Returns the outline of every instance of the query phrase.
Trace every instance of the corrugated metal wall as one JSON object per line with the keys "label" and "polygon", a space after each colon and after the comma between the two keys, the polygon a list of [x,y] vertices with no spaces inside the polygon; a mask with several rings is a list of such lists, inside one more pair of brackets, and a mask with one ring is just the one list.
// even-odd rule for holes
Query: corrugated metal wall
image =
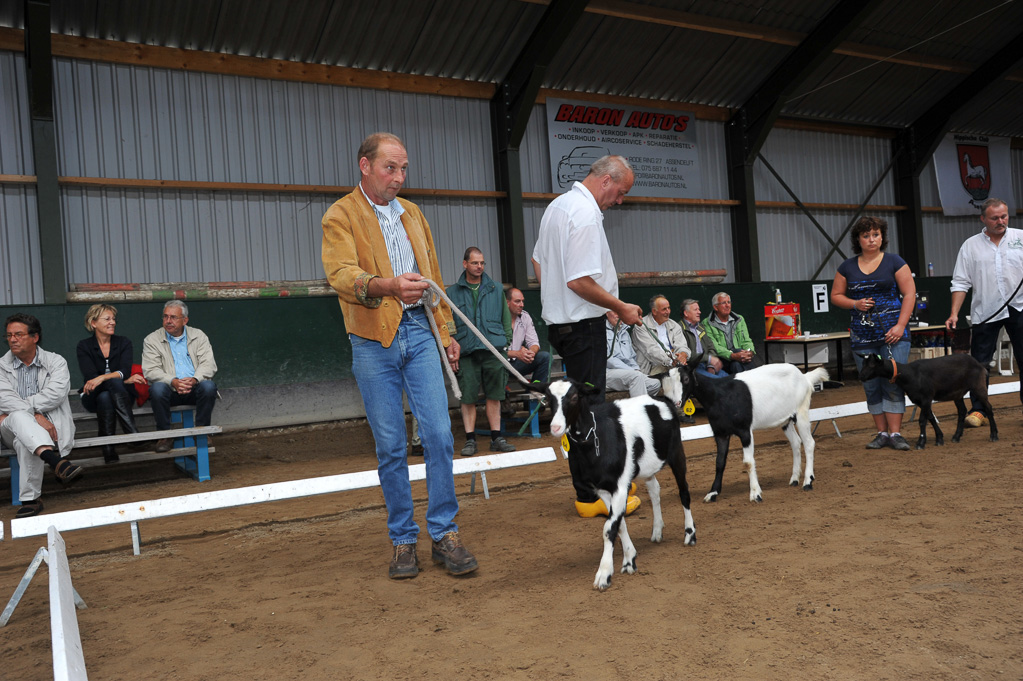
{"label": "corrugated metal wall", "polygon": [[[707,207],[631,204],[627,203],[605,212],[604,225],[618,272],[671,271],[691,269],[724,269],[728,271],[728,281],[735,281],[732,267],[730,213],[728,207]],[[537,105],[533,110],[520,151],[523,192],[551,193],[552,187],[547,137],[547,120],[544,105]],[[697,140],[703,173],[704,199],[728,199],[723,124],[700,120],[697,124]],[[527,201],[524,214],[527,256],[531,254],[548,201]]]}
{"label": "corrugated metal wall", "polygon": [[[407,187],[489,190],[495,187],[488,104],[480,100],[399,93],[59,59],[55,61],[55,115],[60,175],[133,179],[345,185],[356,183],[355,149],[368,131],[392,130],[406,139],[412,166]],[[69,281],[96,283],[183,281],[290,280],[321,278],[319,218],[336,197],[317,194],[65,187],[61,191]],[[605,224],[619,271],[725,269],[734,282],[729,208],[628,204],[608,211]],[[891,144],[885,139],[775,129],[762,152],[804,203],[859,203],[890,158]],[[9,183],[0,187],[0,304],[42,303],[34,187]],[[482,199],[418,198],[434,229],[447,282],[461,274],[461,254],[467,245],[478,245],[488,257],[490,274],[500,280],[495,201]],[[807,279],[820,264],[829,245],[801,212],[793,209],[759,209],[762,279],[776,281]],[[24,57],[18,52],[0,52],[0,174],[33,174]],[[950,273],[960,243],[979,228],[975,219],[924,214],[927,253],[938,275]],[[521,152],[523,190],[551,193],[545,107],[535,106]],[[706,199],[728,198],[723,124],[700,120],[697,130]],[[759,161],[754,168],[758,200],[789,202],[790,198]],[[526,256],[530,254],[547,200],[525,202]],[[851,211],[829,210],[814,213],[830,236],[836,239],[851,218]],[[939,205],[932,167],[921,178],[924,205]],[[1016,196],[1023,196],[1023,151],[1012,151]],[[892,179],[888,176],[869,203],[894,204]],[[829,281],[842,257],[832,254],[818,278]],[[895,215],[890,215],[892,249],[897,250]]]}
{"label": "corrugated metal wall", "polygon": [[[410,172],[406,187],[489,190],[494,186],[488,104],[479,100],[378,91],[66,60],[55,61],[56,117],[61,175],[114,178],[325,185],[353,185],[359,180],[355,156],[359,144],[370,131],[387,130],[402,136],[409,150]],[[285,193],[75,188],[64,190],[62,206],[69,238],[68,263],[70,281],[99,283],[181,281],[293,280],[322,278],[320,218],[335,197]],[[468,243],[497,244],[493,201],[433,201],[440,214],[427,213],[429,220],[443,224],[443,254],[457,253],[457,260],[442,257],[445,278],[461,273],[461,254]],[[489,266],[492,276],[501,276],[497,257]]]}
{"label": "corrugated metal wall", "polygon": [[[31,185],[11,184],[0,184],[0,305],[23,304],[41,304],[43,299],[35,186]],[[0,51],[0,160],[0,174],[17,175],[31,175],[35,174],[31,142],[31,123],[28,107],[28,95],[24,56],[20,53]]]}
{"label": "corrugated metal wall", "polygon": [[[760,153],[803,203],[827,203],[860,204],[892,156],[891,143],[886,139],[782,129],[773,129]],[[797,208],[785,209],[759,208],[757,212],[761,274],[766,281],[809,280],[821,264],[831,245],[805,214]],[[836,241],[848,258],[852,256],[848,236],[838,239],[853,216],[853,211],[810,209],[812,213],[831,239]],[[757,201],[792,201],[791,197],[759,159],[753,167]],[[894,186],[890,172],[868,204],[894,205]],[[832,254],[816,279],[831,281],[843,257]],[[889,251],[898,253],[895,213],[880,214],[889,224]]]}

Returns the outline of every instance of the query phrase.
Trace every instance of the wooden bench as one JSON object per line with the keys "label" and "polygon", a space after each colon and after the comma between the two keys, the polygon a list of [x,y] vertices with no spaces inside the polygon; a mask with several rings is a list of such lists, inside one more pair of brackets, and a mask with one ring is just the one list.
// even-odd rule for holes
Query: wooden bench
{"label": "wooden bench", "polygon": [[530,393],[515,380],[506,387],[506,401],[516,407],[513,415],[501,414],[501,426],[502,432],[509,433],[506,423],[521,425],[516,435],[524,435],[528,427],[528,434],[534,438],[540,438],[539,423],[539,401],[530,397]]}
{"label": "wooden bench", "polygon": [[[522,424],[517,434],[522,436],[528,427],[529,435],[534,438],[541,438],[540,427],[539,400],[530,398],[530,393],[513,378],[506,387],[506,400],[518,406],[513,416],[502,415],[502,431],[507,433],[504,423],[506,421],[518,424]],[[562,359],[554,350],[550,349],[552,357],[548,381],[552,382],[565,377]]]}
{"label": "wooden bench", "polygon": [[[173,458],[176,466],[200,482],[210,480],[209,454],[216,450],[209,446],[208,436],[223,432],[220,426],[194,427],[194,407],[183,405],[171,408],[171,422],[182,426],[171,430],[157,430],[117,435],[76,438],[72,451],[106,445],[118,445],[159,440],[174,437],[173,448],[168,453],[151,451],[120,454],[118,463],[130,463]],[[9,460],[9,470],[0,470],[0,476],[7,473],[11,476],[12,505],[20,506],[19,494],[20,490],[19,472],[20,468],[16,453],[12,451],[4,451]],[[86,467],[109,465],[101,456],[95,457],[74,459],[74,464]],[[96,418],[95,414],[86,412],[73,414],[76,424]],[[150,407],[132,410],[136,417],[153,414]]]}

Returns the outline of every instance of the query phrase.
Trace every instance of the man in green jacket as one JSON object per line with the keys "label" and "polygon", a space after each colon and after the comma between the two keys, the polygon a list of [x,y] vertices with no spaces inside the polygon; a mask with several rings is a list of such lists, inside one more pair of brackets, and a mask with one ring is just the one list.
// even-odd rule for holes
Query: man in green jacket
{"label": "man in green jacket", "polygon": [[731,375],[754,368],[758,364],[755,360],[756,353],[743,317],[733,312],[730,296],[724,292],[719,292],[712,297],[713,312],[703,323],[708,338],[713,347],[714,354],[721,359],[726,371]]}
{"label": "man in green jacket", "polygon": [[[455,319],[456,326],[455,339],[462,349],[457,375],[461,398],[461,412],[467,440],[461,451],[461,456],[471,456],[477,453],[476,432],[476,402],[481,385],[486,399],[486,413],[491,432],[490,451],[503,452],[516,451],[502,435],[500,405],[505,395],[508,374],[500,361],[456,314]],[[466,250],[463,259],[464,271],[456,283],[447,288],[447,294],[456,307],[462,311],[491,344],[500,350],[510,342],[505,334],[504,319],[507,308],[502,288],[484,272],[485,260],[481,250],[474,246]]]}

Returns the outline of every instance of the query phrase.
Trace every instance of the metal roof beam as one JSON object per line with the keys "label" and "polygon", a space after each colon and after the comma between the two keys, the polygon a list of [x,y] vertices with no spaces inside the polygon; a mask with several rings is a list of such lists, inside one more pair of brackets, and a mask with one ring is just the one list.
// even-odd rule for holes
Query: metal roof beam
{"label": "metal roof beam", "polygon": [[743,120],[745,127],[745,159],[752,164],[784,104],[785,97],[794,92],[833,51],[836,46],[867,16],[880,4],[882,0],[840,0],[828,13],[802,43],[787,56],[757,89],[741,108],[747,113]]}
{"label": "metal roof beam", "polygon": [[490,103],[495,169],[496,188],[507,196],[497,201],[498,231],[503,279],[524,290],[528,282],[528,261],[526,248],[519,148],[547,69],[551,61],[583,14],[588,0],[552,0],[529,38],[523,46]]}
{"label": "metal roof beam", "polygon": [[504,121],[501,126],[500,135],[504,136],[508,145],[517,147],[520,143],[549,64],[585,11],[588,0],[552,0],[537,25],[533,33],[523,46],[505,77],[499,85],[493,100],[504,113]]}
{"label": "metal roof beam", "polygon": [[944,136],[948,131],[950,122],[954,115],[992,84],[998,81],[1023,58],[1023,32],[1020,32],[975,71],[964,79],[909,126],[914,134],[903,139],[912,143],[906,145],[905,149],[909,154],[909,164],[913,174],[917,177],[921,173]]}
{"label": "metal roof beam", "polygon": [[[780,45],[797,46],[806,38],[806,33],[747,22],[703,15],[666,8],[643,5],[625,0],[592,0],[586,9],[588,13],[734,37]],[[835,54],[940,71],[970,73],[975,69],[970,63],[912,51],[906,51],[854,42],[842,41],[834,50]],[[1023,73],[1016,72],[1006,77],[1011,80],[1023,80]],[[533,4],[547,4],[547,0],[521,0]]]}
{"label": "metal roof beam", "polygon": [[753,177],[753,165],[766,138],[778,117],[787,95],[795,90],[857,25],[865,17],[879,5],[882,0],[840,0],[828,13],[806,39],[790,53],[735,114],[725,127],[727,164],[729,179],[730,197],[740,202],[732,211],[733,270],[738,282],[760,281],[759,242],[756,215],[755,183]]}
{"label": "metal roof beam", "polygon": [[32,138],[32,150],[36,176],[36,198],[40,251],[40,264],[43,288],[43,299],[46,304],[65,304],[68,291],[64,253],[64,237],[61,220],[56,137],[53,110],[53,73],[50,26],[51,22],[51,10],[49,0],[25,0],[25,59],[28,75],[28,93]]}

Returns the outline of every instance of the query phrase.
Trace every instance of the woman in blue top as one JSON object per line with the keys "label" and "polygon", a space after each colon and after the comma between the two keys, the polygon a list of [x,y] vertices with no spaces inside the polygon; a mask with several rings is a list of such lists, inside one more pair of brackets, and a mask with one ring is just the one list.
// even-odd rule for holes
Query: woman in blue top
{"label": "woman in blue top", "polygon": [[[839,266],[832,287],[831,300],[836,306],[850,310],[850,340],[857,369],[861,368],[864,354],[877,354],[886,360],[891,359],[898,363],[907,363],[910,349],[910,335],[907,324],[914,308],[916,295],[915,285],[909,266],[900,256],[884,252],[889,243],[886,220],[874,217],[862,217],[851,231],[852,250],[858,256],[847,260]],[[863,383],[869,411],[873,417],[878,433],[866,448],[879,449],[889,445],[898,450],[909,450],[910,446],[900,434],[905,407],[904,393],[897,385],[879,377]]]}

